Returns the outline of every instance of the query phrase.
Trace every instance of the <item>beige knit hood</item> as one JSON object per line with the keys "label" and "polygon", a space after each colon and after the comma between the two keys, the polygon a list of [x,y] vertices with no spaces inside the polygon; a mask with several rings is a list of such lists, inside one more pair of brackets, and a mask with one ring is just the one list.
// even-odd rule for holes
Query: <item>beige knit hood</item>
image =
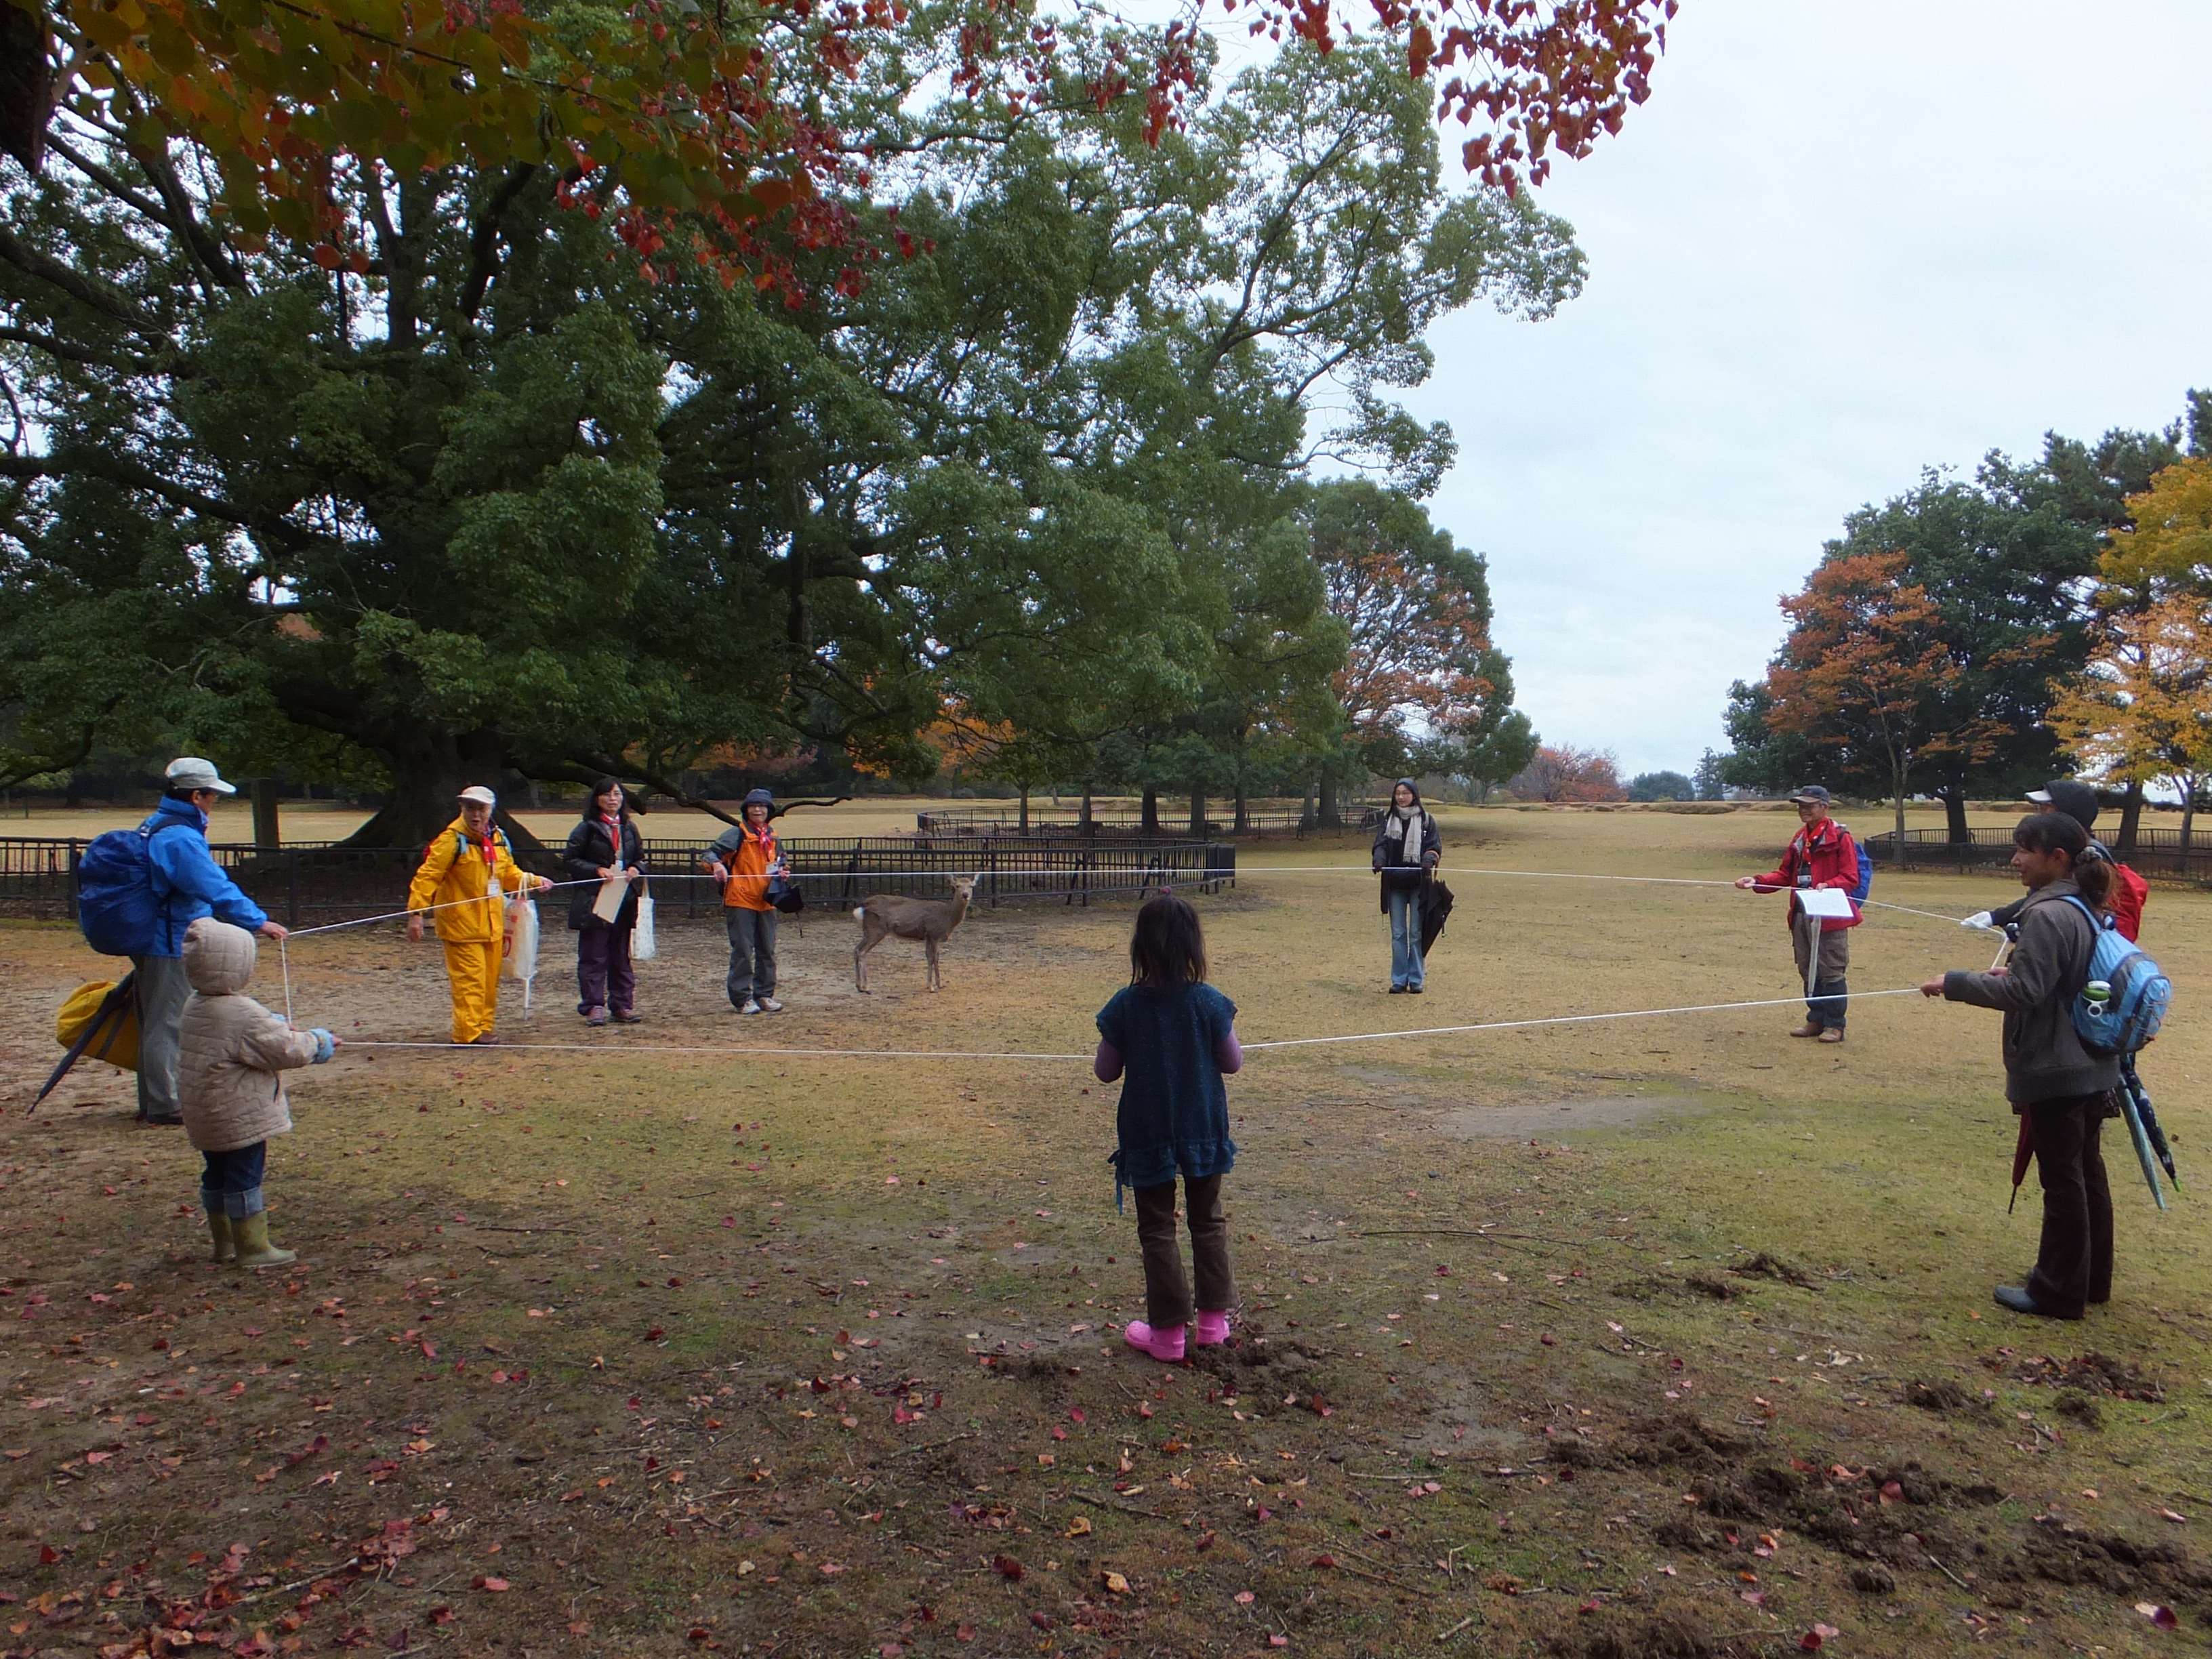
{"label": "beige knit hood", "polygon": [[252,934],[210,917],[193,921],[183,938],[183,962],[194,992],[185,1001],[179,1028],[179,1096],[187,1135],[193,1147],[203,1152],[234,1150],[289,1131],[292,1124],[281,1073],[312,1063],[319,1045],[312,1033],[297,1030],[242,992],[252,975],[257,946]]}
{"label": "beige knit hood", "polygon": [[210,917],[201,917],[188,926],[183,943],[182,956],[186,975],[193,990],[204,996],[234,995],[243,992],[252,978],[257,956],[256,940],[252,933]]}

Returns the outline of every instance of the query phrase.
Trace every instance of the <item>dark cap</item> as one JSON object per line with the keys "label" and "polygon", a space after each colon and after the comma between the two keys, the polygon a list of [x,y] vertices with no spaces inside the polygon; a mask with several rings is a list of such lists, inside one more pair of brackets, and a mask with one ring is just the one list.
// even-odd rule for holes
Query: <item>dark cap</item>
{"label": "dark cap", "polygon": [[2038,790],[2027,792],[2027,799],[2075,819],[2086,831],[2093,827],[2100,810],[2095,789],[2075,779],[2054,779]]}
{"label": "dark cap", "polygon": [[1830,793],[1824,787],[1817,785],[1808,785],[1793,793],[1789,798],[1791,802],[1797,804],[1817,804],[1826,807],[1831,802]]}

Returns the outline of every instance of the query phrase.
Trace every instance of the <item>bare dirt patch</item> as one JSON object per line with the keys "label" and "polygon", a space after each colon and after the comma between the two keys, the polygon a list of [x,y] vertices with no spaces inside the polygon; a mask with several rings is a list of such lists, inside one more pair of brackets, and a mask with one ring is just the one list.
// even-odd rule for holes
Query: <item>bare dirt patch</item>
{"label": "bare dirt patch", "polygon": [[1692,1112],[1706,1103],[1698,1097],[1653,1094],[1574,1097],[1544,1101],[1462,1105],[1443,1111],[1437,1122],[1440,1133],[1467,1139],[1519,1139],[1601,1129],[1631,1127],[1658,1119]]}

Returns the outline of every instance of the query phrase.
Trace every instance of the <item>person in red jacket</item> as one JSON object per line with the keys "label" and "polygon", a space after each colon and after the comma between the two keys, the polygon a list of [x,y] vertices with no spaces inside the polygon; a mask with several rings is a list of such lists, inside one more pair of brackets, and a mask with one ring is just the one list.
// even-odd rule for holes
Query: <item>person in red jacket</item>
{"label": "person in red jacket", "polygon": [[[2090,837],[2091,855],[2113,866],[2115,875],[2106,907],[2115,919],[2117,930],[2130,941],[2137,940],[2148,886],[2146,879],[2130,867],[2118,862],[2107,848],[2095,838],[2094,824],[2100,808],[2095,789],[2072,778],[2051,780],[2042,789],[2027,792],[2027,798],[2040,810],[2062,813],[2075,820]],[[2025,901],[1966,918],[1962,925],[1971,927],[2004,927],[2017,921]]]}
{"label": "person in red jacket", "polygon": [[1830,816],[1830,794],[1823,787],[1808,786],[1790,797],[1798,810],[1802,828],[1790,843],[1778,870],[1736,880],[1737,888],[1762,892],[1792,890],[1789,915],[1798,975],[1808,985],[1807,1019],[1790,1035],[1830,1043],[1843,1042],[1846,1021],[1849,930],[1861,922],[1860,907],[1854,899],[1848,916],[1808,917],[1794,894],[1801,890],[1832,889],[1849,894],[1856,885],[1859,873],[1857,849],[1848,830]]}

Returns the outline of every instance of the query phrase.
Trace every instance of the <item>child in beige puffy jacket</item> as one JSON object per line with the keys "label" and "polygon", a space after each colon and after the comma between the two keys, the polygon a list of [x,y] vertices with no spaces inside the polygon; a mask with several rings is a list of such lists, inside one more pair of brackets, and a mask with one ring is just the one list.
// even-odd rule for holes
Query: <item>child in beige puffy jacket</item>
{"label": "child in beige puffy jacket", "polygon": [[183,965],[192,990],[182,1016],[179,1076],[179,1104],[189,1140],[205,1158],[201,1194],[214,1244],[213,1261],[249,1267],[280,1266],[296,1260],[295,1254],[270,1245],[263,1189],[268,1137],[290,1132],[292,1124],[281,1072],[330,1060],[340,1043],[327,1030],[299,1030],[243,993],[255,969],[256,940],[246,930],[205,916],[190,924],[182,944]]}

